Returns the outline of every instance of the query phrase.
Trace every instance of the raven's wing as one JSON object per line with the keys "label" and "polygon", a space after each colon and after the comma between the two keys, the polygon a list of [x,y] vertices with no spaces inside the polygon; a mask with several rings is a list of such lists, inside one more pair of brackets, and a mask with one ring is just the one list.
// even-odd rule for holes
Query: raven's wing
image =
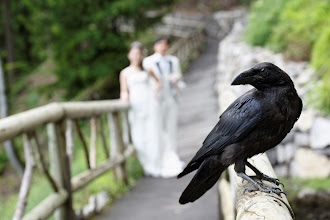
{"label": "raven's wing", "polygon": [[234,101],[226,110],[220,117],[219,121],[206,138],[203,143],[203,145],[189,163],[182,173],[178,175],[178,179],[179,178],[189,173],[198,168],[205,158],[211,155],[218,154],[222,152],[224,148],[228,145],[239,141],[247,135],[255,126],[261,119],[261,106],[258,100],[254,96],[254,90],[249,91],[251,92],[246,93]]}

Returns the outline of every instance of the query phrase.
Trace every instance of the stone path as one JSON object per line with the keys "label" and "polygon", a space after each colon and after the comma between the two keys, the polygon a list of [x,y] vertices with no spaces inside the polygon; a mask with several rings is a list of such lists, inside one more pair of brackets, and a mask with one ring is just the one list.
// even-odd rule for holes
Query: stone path
{"label": "stone path", "polygon": [[[116,200],[114,205],[105,209],[102,214],[94,218],[101,220],[195,220],[214,220],[219,219],[219,197],[216,185],[201,198],[193,203],[185,205],[180,205],[178,200],[182,192],[193,176],[191,174],[179,180],[175,178],[167,179],[144,177],[138,180],[133,188],[120,199]],[[208,133],[214,126],[218,120],[218,111],[217,96],[215,90],[218,45],[218,41],[208,38],[207,47],[200,57],[193,62],[185,73],[185,80],[188,86],[180,93],[180,107],[178,141],[179,145],[178,150],[180,156],[185,162],[189,161],[200,147],[204,139]]]}

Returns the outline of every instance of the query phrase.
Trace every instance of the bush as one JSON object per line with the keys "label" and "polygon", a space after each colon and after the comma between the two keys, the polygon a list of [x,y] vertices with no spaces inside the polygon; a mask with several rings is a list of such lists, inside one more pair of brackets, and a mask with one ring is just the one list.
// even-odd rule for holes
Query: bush
{"label": "bush", "polygon": [[330,31],[330,2],[326,0],[312,1],[314,0],[302,0],[288,1],[278,0],[274,1],[258,0],[253,3],[250,14],[248,27],[245,36],[246,41],[253,45],[265,46],[276,52],[283,52],[288,59],[298,60],[311,61],[311,65],[317,70],[319,81],[311,90],[309,96],[309,102],[315,107],[325,113],[330,115]]}
{"label": "bush", "polygon": [[330,115],[330,49],[329,51],[330,45],[330,27],[328,26],[323,32],[316,42],[313,48],[312,55],[311,64],[317,69],[321,79],[318,85],[313,88],[309,97],[312,104],[326,114]]}
{"label": "bush", "polygon": [[326,0],[315,1],[309,0],[296,0],[294,1],[288,1],[280,15],[278,23],[273,28],[273,33],[268,42],[267,41],[267,46],[278,52],[281,51],[289,58],[295,60],[309,60],[313,45],[328,23],[330,14],[329,11],[330,7],[330,3]]}
{"label": "bush", "polygon": [[278,18],[282,9],[285,6],[286,0],[277,0],[273,1],[263,0],[257,0],[252,6],[250,13],[249,19],[249,23],[247,29],[245,33],[245,37],[246,41],[255,46],[264,46],[273,33],[273,28],[278,22]]}

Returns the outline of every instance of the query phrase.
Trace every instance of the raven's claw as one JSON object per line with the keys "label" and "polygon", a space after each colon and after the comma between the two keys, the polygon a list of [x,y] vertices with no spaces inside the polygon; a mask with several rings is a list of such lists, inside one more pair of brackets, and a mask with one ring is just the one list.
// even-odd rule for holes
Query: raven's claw
{"label": "raven's claw", "polygon": [[284,184],[283,183],[278,180],[280,179],[270,177],[264,174],[263,173],[261,177],[257,176],[249,176],[254,179],[264,180],[270,182],[271,182],[277,185],[277,186],[282,185],[283,188],[284,186]]}
{"label": "raven's claw", "polygon": [[259,184],[256,185],[258,186],[246,187],[244,190],[244,194],[246,191],[250,192],[259,191],[267,193],[274,193],[280,196],[281,194],[282,193],[286,195],[287,194],[280,189],[281,188],[266,186],[264,185],[259,183]]}

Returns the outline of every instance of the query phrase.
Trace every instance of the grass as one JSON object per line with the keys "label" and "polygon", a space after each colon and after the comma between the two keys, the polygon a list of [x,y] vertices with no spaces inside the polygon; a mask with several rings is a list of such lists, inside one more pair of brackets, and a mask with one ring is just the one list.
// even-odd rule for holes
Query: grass
{"label": "grass", "polygon": [[[130,187],[121,182],[116,181],[113,171],[109,171],[90,183],[82,189],[73,194],[73,206],[75,210],[81,208],[88,203],[90,195],[103,191],[107,191],[109,194],[112,201],[120,196],[129,190]],[[37,169],[33,177],[33,181],[26,209],[26,213],[33,209],[36,205],[53,192],[51,187],[44,175],[39,171]],[[81,143],[76,134],[74,136],[75,149],[74,156],[71,168],[71,175],[74,176],[86,170],[87,169],[87,165]],[[16,206],[18,195],[18,190],[14,193],[5,197],[0,197],[0,211],[2,220],[8,220],[12,218]],[[143,170],[134,155],[128,158],[126,165],[127,167],[130,185],[134,184],[135,180],[139,177],[143,175]],[[97,162],[99,164],[105,161],[106,157],[102,150],[101,141],[98,139],[97,146]],[[80,121],[81,122],[83,134],[90,134],[90,129],[86,121]],[[11,184],[9,180],[6,180],[7,177],[1,176],[1,185]],[[89,135],[85,135],[87,144],[89,142]],[[105,129],[105,134],[109,134],[107,126]],[[46,151],[44,155],[49,155]],[[109,140],[108,136],[106,140]]]}
{"label": "grass", "polygon": [[285,186],[284,190],[287,193],[290,198],[292,197],[296,197],[297,193],[302,190],[305,189],[313,189],[318,191],[323,190],[330,190],[330,177],[326,178],[304,178],[292,177],[294,178],[281,177],[280,180]]}

